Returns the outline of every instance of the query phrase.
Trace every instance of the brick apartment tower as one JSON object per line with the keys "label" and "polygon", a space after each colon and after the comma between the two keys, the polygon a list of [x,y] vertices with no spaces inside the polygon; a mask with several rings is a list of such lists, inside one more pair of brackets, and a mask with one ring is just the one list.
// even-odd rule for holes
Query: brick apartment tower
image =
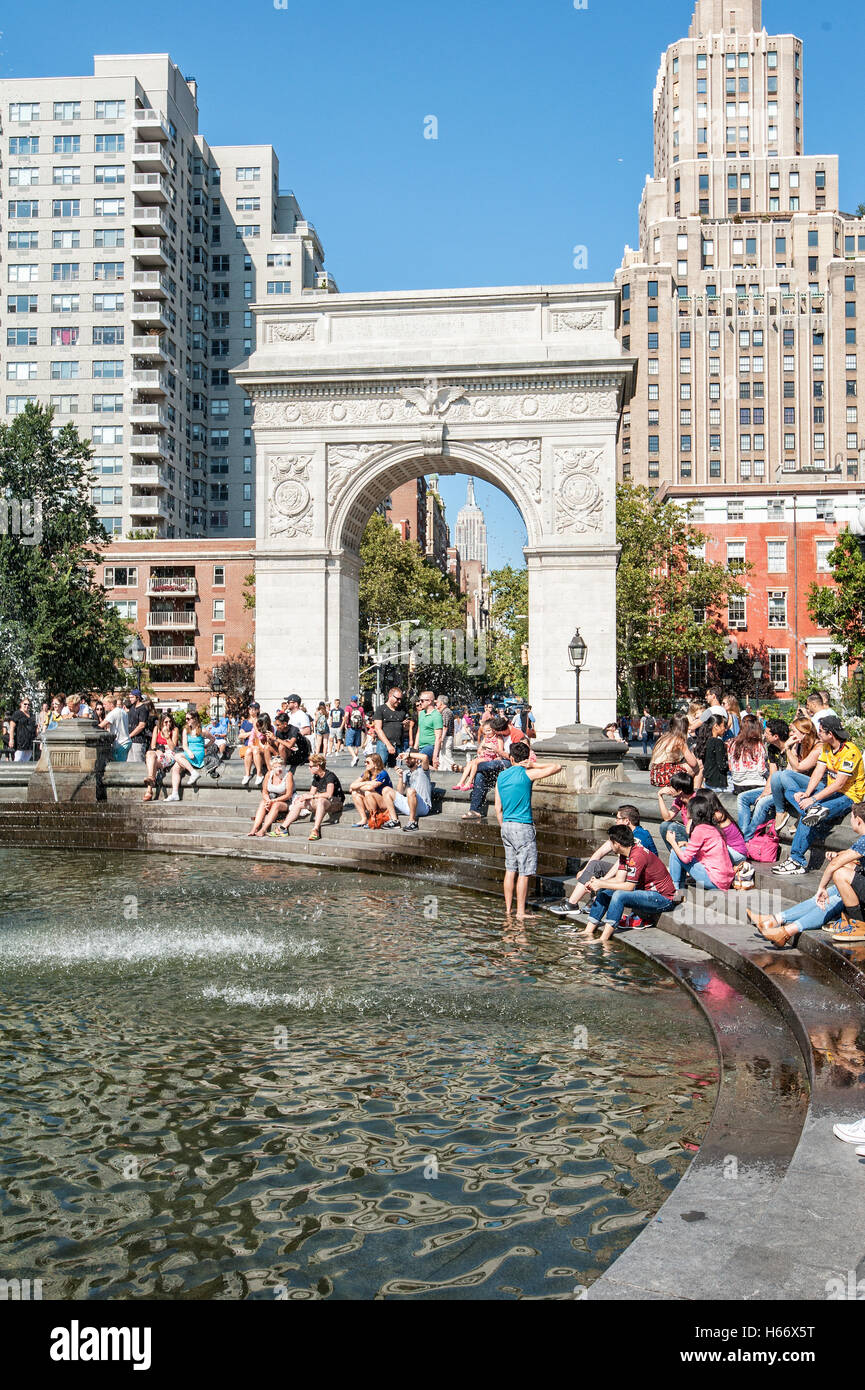
{"label": "brick apartment tower", "polygon": [[[704,503],[706,531],[729,516],[736,529],[732,557],[758,561],[771,540],[784,539],[795,508],[797,524],[817,527],[807,538],[808,552],[856,515],[865,459],[858,417],[859,294],[865,274],[865,220],[839,210],[838,157],[804,154],[803,46],[795,35],[768,35],[762,27],[761,0],[698,0],[688,36],[670,46],[662,58],[654,95],[654,174],[646,180],[639,212],[639,249],[628,248],[615,278],[622,295],[619,333],[624,347],[639,359],[637,391],[622,421],[619,477]],[[790,612],[774,600],[775,636],[768,626],[769,594],[755,590],[752,615],[734,624],[750,645],[768,638],[776,687],[787,690],[805,663],[824,669],[826,644],[809,622],[798,582],[790,575]]]}

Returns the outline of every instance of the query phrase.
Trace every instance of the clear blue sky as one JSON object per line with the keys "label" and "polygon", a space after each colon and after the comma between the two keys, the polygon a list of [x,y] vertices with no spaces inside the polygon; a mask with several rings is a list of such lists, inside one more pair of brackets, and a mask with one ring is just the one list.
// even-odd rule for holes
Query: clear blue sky
{"label": "clear blue sky", "polygon": [[[661,50],[688,31],[692,0],[647,5],[644,0],[588,0],[588,9],[574,9],[573,0],[365,0],[288,0],[286,9],[275,9],[272,0],[152,2],[142,6],[84,0],[74,6],[46,0],[37,7],[7,7],[0,44],[2,76],[90,73],[93,52],[168,51],[184,72],[198,77],[201,130],[212,144],[271,142],[279,153],[283,186],[294,188],[304,213],[318,228],[330,268],[343,291],[609,280],[626,244],[637,240],[637,206],[652,156],[652,94]],[[865,48],[865,5],[817,6],[810,0],[764,0],[763,19],[768,32],[794,32],[805,40],[805,151],[841,154],[841,206],[853,209],[865,196],[859,64],[844,68],[845,59]],[[494,563],[518,557],[520,526],[503,496],[490,511]],[[465,494],[464,483],[442,480],[450,519]],[[574,246],[588,247],[588,270],[573,270]],[[438,117],[438,140],[424,140],[424,119]]]}

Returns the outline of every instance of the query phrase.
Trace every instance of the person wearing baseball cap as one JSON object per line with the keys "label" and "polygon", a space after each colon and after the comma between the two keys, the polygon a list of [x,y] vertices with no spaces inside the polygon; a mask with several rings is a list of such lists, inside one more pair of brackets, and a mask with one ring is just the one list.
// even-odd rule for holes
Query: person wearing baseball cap
{"label": "person wearing baseball cap", "polygon": [[302,707],[300,694],[291,694],[285,699],[288,706],[288,717],[291,724],[295,725],[301,734],[308,738],[312,737],[312,727],[309,715]]}
{"label": "person wearing baseball cap", "polygon": [[806,789],[796,794],[794,800],[802,815],[788,860],[773,871],[780,876],[797,876],[807,873],[806,859],[813,842],[824,840],[829,830],[848,816],[855,805],[865,800],[865,768],[861,751],[850,739],[840,719],[835,714],[821,718],[819,732],[822,749]]}

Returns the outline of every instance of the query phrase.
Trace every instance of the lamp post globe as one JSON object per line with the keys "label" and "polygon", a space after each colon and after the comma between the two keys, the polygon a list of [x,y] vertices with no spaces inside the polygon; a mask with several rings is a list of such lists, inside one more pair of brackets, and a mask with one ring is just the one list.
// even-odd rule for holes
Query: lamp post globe
{"label": "lamp post globe", "polygon": [[576,695],[576,724],[580,725],[580,673],[585,664],[587,657],[587,646],[578,629],[568,646],[568,652],[570,664],[575,673]]}

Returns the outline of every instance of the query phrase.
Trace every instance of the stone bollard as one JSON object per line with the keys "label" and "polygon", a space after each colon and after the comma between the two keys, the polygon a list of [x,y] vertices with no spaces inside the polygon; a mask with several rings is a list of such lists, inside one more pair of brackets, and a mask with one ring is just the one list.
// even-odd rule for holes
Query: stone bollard
{"label": "stone bollard", "polygon": [[612,784],[626,785],[621,765],[628,752],[628,745],[608,740],[600,728],[580,724],[560,727],[552,737],[532,745],[539,762],[554,762],[562,764],[563,772],[537,783],[534,789],[533,798],[539,809],[575,812],[580,810],[580,794],[603,790]]}
{"label": "stone bollard", "polygon": [[114,736],[109,731],[100,729],[89,719],[66,719],[42,735],[42,753],[28,781],[28,800],[43,803],[56,801],[66,803],[72,802],[93,803],[104,800],[103,772],[111,757]]}

